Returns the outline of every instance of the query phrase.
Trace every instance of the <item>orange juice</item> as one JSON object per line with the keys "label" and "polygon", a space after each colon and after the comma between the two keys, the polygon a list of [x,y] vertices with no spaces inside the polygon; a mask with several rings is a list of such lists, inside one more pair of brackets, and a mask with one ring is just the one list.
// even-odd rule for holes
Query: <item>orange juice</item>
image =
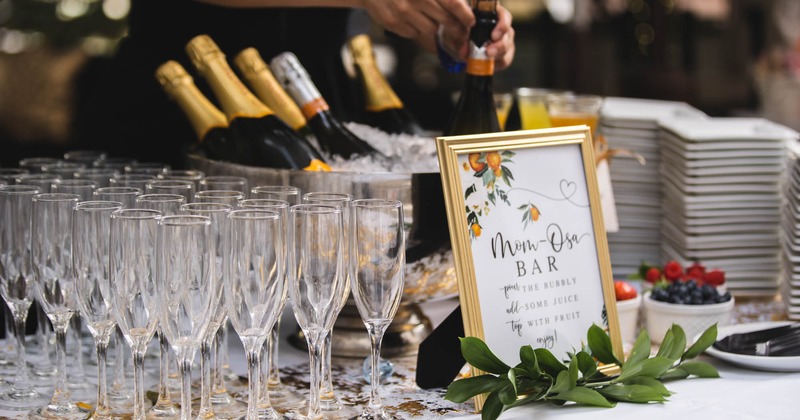
{"label": "orange juice", "polygon": [[505,130],[505,125],[511,108],[513,103],[513,95],[510,93],[494,93],[494,102],[498,118],[499,123],[501,130]]}
{"label": "orange juice", "polygon": [[549,117],[553,127],[557,127],[579,125],[585,125],[589,126],[593,137],[595,136],[599,118],[598,114],[582,113],[560,113],[558,114],[551,114]]}
{"label": "orange juice", "polygon": [[528,100],[528,98],[523,98],[521,96],[518,104],[519,108],[521,121],[521,127],[523,130],[544,128],[548,128],[552,126],[551,120],[544,102],[540,101]]}

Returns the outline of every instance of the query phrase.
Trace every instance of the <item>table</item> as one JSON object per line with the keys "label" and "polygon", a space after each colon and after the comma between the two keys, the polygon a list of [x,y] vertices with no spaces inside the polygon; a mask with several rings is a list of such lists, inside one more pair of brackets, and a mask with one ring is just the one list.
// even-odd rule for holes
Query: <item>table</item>
{"label": "table", "polygon": [[[704,355],[699,358],[717,366],[722,378],[716,379],[690,379],[666,383],[667,388],[675,393],[666,403],[645,405],[621,403],[610,409],[568,405],[561,407],[545,403],[516,408],[503,413],[500,419],[557,419],[561,420],[595,418],[667,420],[704,418],[702,420],[769,419],[800,419],[796,400],[800,386],[800,373],[778,373],[754,371],[737,367]],[[421,390],[414,383],[415,356],[394,358],[395,372],[383,386],[382,396],[389,411],[401,419],[445,419],[478,420],[481,416],[474,413],[473,403],[456,404],[443,400],[445,389]],[[367,402],[369,389],[361,374],[363,359],[334,358],[334,379],[337,394],[343,403],[359,407]],[[283,383],[307,395],[308,388],[308,358],[306,352],[292,347],[283,339],[280,355]],[[457,305],[455,300],[423,304],[423,310],[436,325]],[[246,373],[242,347],[235,335],[231,337],[231,368],[243,377]],[[763,320],[763,309],[743,305],[736,316],[737,320],[754,321]],[[284,338],[296,331],[296,324],[288,308],[282,322],[282,334]],[[0,418],[26,418],[26,413],[0,411]]]}

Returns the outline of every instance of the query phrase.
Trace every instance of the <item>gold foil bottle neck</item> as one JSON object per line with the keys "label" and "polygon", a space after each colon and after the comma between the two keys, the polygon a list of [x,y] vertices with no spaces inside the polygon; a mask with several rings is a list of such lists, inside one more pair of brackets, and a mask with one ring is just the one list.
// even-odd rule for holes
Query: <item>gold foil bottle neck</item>
{"label": "gold foil bottle neck", "polygon": [[177,86],[193,82],[192,78],[186,71],[182,65],[175,61],[170,60],[158,67],[155,74],[157,80],[167,92],[171,95]]}
{"label": "gold foil bottle neck", "polygon": [[255,48],[248,48],[240,52],[234,59],[234,62],[258,98],[270,108],[288,125],[296,131],[306,126],[306,120],[298,106],[283,88]]}
{"label": "gold foil bottle neck", "polygon": [[255,48],[251,47],[241,51],[234,59],[234,62],[243,73],[257,73],[265,70],[268,67]]}
{"label": "gold foil bottle neck", "polygon": [[198,35],[189,41],[186,46],[186,52],[193,63],[198,69],[205,67],[206,63],[211,60],[222,58],[224,59],[225,56],[214,41],[207,35]]}
{"label": "gold foil bottle neck", "polygon": [[351,38],[348,42],[348,46],[360,76],[364,88],[365,102],[365,108],[371,112],[378,112],[390,109],[394,109],[403,108],[403,104],[390,85],[381,73],[377,65],[375,58],[371,40],[368,35],[362,34]]}
{"label": "gold foil bottle neck", "polygon": [[371,41],[368,35],[364,34],[360,34],[355,36],[349,40],[348,45],[353,58],[356,63],[368,62],[374,62],[375,60]]}

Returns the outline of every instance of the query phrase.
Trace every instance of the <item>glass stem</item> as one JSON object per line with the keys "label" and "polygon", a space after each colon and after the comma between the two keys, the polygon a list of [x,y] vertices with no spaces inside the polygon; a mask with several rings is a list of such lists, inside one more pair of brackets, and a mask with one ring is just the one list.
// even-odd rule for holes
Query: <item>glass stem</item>
{"label": "glass stem", "polygon": [[73,316],[70,322],[71,322],[73,328],[70,331],[75,343],[72,347],[74,365],[71,370],[75,384],[83,384],[85,381],[85,376],[83,368],[82,345],[81,338],[82,322],[80,316]]}
{"label": "glass stem", "polygon": [[40,346],[40,350],[44,356],[43,360],[48,364],[50,363],[51,351],[52,347],[49,338],[49,331],[47,317],[40,304],[36,303],[35,305],[37,309],[36,315],[38,327],[36,336]]}
{"label": "glass stem", "polygon": [[98,393],[95,414],[104,417],[110,415],[110,408],[108,404],[107,379],[106,377],[107,363],[107,353],[110,337],[110,333],[100,333],[97,338],[95,344],[97,356],[98,386]]}
{"label": "glass stem", "polygon": [[159,389],[157,405],[171,405],[170,398],[170,394],[168,386],[169,372],[169,359],[170,353],[169,344],[164,334],[159,329],[158,336],[160,348],[160,372],[158,389]]}
{"label": "glass stem", "polygon": [[248,367],[248,394],[249,392],[247,411],[247,420],[254,420],[258,418],[258,397],[260,377],[259,376],[259,365],[261,346],[255,345],[247,346],[252,348],[246,349],[246,359]]}
{"label": "glass stem", "polygon": [[213,416],[213,411],[210,400],[211,394],[211,344],[212,346],[211,340],[204,339],[201,343],[200,352],[201,358],[200,362],[201,374],[201,402],[199,410],[198,418],[203,418]]}
{"label": "glass stem", "polygon": [[312,419],[321,417],[320,394],[320,377],[321,367],[320,358],[321,346],[320,333],[316,333],[313,338],[306,334],[309,349],[310,369],[310,383],[309,406],[307,418]]}
{"label": "glass stem", "polygon": [[52,321],[55,332],[57,348],[57,376],[54,393],[50,405],[61,406],[70,404],[70,398],[71,394],[66,385],[67,380],[66,369],[66,342],[68,327],[72,313],[68,315],[58,315],[53,317]]}
{"label": "glass stem", "polygon": [[26,390],[30,387],[28,370],[26,360],[25,337],[25,327],[28,309],[24,310],[17,310],[18,314],[14,314],[14,320],[15,332],[17,344],[16,349],[17,353],[16,372],[16,379],[13,383],[13,390]]}
{"label": "glass stem", "polygon": [[112,382],[112,390],[121,393],[125,386],[125,366],[124,337],[121,331],[118,327],[115,327],[115,345],[114,349],[115,355],[115,359],[114,374]]}
{"label": "glass stem", "polygon": [[135,397],[133,420],[145,420],[144,381],[144,367],[145,351],[134,350],[133,354],[134,372],[134,391]]}
{"label": "glass stem", "polygon": [[269,378],[268,382],[269,388],[276,389],[280,389],[282,384],[281,385],[280,374],[278,364],[278,355],[280,339],[280,314],[268,338],[269,353],[268,351],[268,360]]}
{"label": "glass stem", "polygon": [[[192,420],[191,387],[191,370],[192,358],[187,354],[182,354],[180,357],[180,362],[179,364],[182,381],[181,382],[181,420]],[[181,353],[190,353],[190,351],[184,349]]]}
{"label": "glass stem", "polygon": [[331,400],[335,399],[332,382],[331,363],[332,330],[324,335],[322,347],[321,345],[319,357],[321,363],[320,394],[321,400]]}
{"label": "glass stem", "polygon": [[380,356],[381,344],[384,333],[389,323],[385,323],[371,324],[367,324],[367,328],[371,342],[371,389],[369,405],[369,409],[372,414],[379,415],[383,410],[382,403],[379,392],[380,384]]}
{"label": "glass stem", "polygon": [[223,338],[223,333],[225,322],[223,323],[217,331],[214,338],[215,353],[214,362],[214,366],[212,370],[213,374],[213,389],[212,391],[214,395],[221,394],[227,392],[224,381],[223,368],[223,361],[222,348],[224,343]]}

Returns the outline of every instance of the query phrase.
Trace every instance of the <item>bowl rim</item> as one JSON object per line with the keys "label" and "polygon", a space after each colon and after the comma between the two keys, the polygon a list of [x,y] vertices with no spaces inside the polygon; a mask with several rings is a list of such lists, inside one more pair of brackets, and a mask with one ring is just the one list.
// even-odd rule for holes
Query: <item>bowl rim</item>
{"label": "bowl rim", "polygon": [[685,304],[679,304],[657,301],[650,298],[651,291],[647,291],[644,295],[645,307],[649,309],[653,309],[664,312],[669,312],[695,315],[714,314],[724,313],[733,309],[735,301],[735,297],[731,296],[731,300],[724,302],[712,304],[693,305]]}
{"label": "bowl rim", "polygon": [[616,300],[617,308],[629,309],[632,307],[639,307],[643,299],[643,293],[637,293],[637,296],[633,298],[624,300]]}

